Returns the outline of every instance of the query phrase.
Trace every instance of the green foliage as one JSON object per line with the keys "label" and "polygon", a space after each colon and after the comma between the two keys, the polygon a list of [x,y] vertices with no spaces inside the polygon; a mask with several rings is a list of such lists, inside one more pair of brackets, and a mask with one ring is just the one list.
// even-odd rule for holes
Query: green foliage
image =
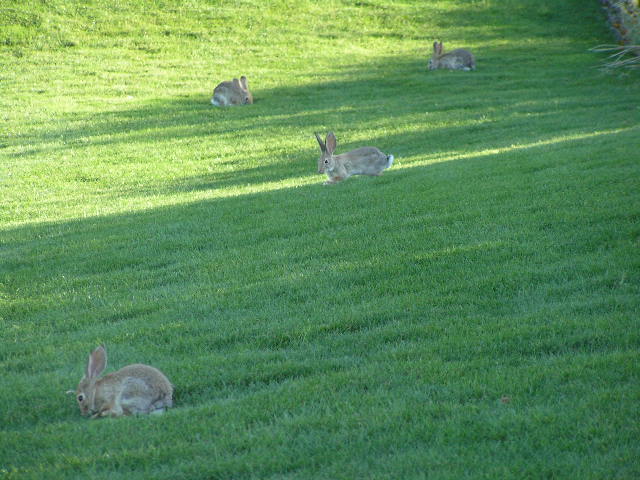
{"label": "green foliage", "polygon": [[[637,71],[621,79],[601,73],[589,49],[608,35],[598,6],[575,0],[361,1],[118,1],[8,0],[0,5],[0,429],[0,478],[262,478],[637,478],[640,474],[637,407],[640,396],[640,259]],[[109,348],[110,371],[139,361],[160,367],[176,385],[175,408],[163,416],[86,421],[65,391],[78,384],[88,352],[101,342]],[[336,131],[339,152],[370,144],[396,156],[396,164],[380,177],[355,177],[329,188],[315,171],[318,152],[313,131]],[[477,55],[477,72],[426,71],[432,41],[439,38],[447,48],[467,47]],[[257,103],[245,108],[215,109],[208,102],[215,83],[247,74]]]}

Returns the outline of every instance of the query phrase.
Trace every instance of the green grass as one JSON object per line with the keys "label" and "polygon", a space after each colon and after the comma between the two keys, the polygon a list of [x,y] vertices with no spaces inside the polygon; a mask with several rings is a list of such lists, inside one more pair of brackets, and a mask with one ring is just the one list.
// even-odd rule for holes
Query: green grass
{"label": "green grass", "polygon": [[[640,348],[640,141],[640,85],[636,71],[621,77],[597,70],[603,58],[587,50],[610,39],[598,2],[538,0],[261,2],[3,1],[0,12],[0,478],[208,479],[361,478],[504,478],[631,479],[640,477]],[[76,386],[90,350],[104,341],[110,356],[109,372],[135,361],[159,366],[176,385],[175,408],[163,416],[87,421],[65,391]],[[339,152],[370,144],[396,156],[396,164],[380,177],[355,177],[329,188],[315,171],[319,150],[312,132],[335,130]],[[476,53],[477,72],[427,72],[426,63],[436,37],[448,48],[467,47]],[[247,74],[257,103],[249,107],[215,110],[208,101],[216,82]]]}

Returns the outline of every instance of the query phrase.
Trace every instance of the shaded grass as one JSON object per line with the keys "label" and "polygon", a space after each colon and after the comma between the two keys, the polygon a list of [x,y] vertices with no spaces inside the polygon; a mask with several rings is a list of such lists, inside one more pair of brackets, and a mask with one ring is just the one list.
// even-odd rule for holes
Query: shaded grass
{"label": "shaded grass", "polygon": [[[236,18],[233,8],[205,2],[166,3],[151,13],[144,4],[121,3],[115,8],[44,2],[19,11],[10,4],[13,40],[3,46],[2,114],[6,123],[1,147],[0,354],[0,471],[5,477],[180,478],[632,478],[638,475],[638,348],[639,238],[637,81],[601,75],[588,49],[605,30],[595,6],[586,9],[581,2],[508,2],[511,10],[495,2],[374,2],[284,4],[239,2],[249,13]],[[138,361],[161,367],[176,385],[176,408],[162,417],[86,422],[64,392],[78,382],[87,352],[101,341],[109,348],[111,370]],[[315,173],[316,148],[312,131],[335,129],[340,151],[370,143],[396,155],[397,164],[380,178],[356,178],[327,189]],[[478,53],[478,72],[425,72],[427,44],[443,32],[452,48],[462,42]],[[251,108],[213,109],[206,102],[216,79],[246,72],[258,101]],[[216,39],[230,39],[231,53]],[[554,33],[557,41],[538,43]]]}

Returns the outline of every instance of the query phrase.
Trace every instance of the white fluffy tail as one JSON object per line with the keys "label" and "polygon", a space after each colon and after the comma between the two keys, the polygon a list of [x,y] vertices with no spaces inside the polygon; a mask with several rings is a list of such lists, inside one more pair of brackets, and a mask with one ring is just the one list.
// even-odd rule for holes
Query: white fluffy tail
{"label": "white fluffy tail", "polygon": [[390,153],[387,157],[387,159],[388,163],[386,168],[390,168],[392,165],[394,160],[394,156],[391,154]]}

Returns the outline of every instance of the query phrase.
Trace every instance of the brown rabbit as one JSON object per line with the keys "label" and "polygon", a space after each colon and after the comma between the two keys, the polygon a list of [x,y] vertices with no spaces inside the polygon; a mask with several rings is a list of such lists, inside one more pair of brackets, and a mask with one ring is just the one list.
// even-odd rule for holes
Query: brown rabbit
{"label": "brown rabbit", "polygon": [[172,405],[173,386],[164,374],[154,367],[142,364],[132,364],[99,379],[107,364],[107,355],[104,346],[99,346],[90,354],[84,375],[79,384],[76,391],[76,398],[82,415],[94,418],[153,413],[161,413]]}
{"label": "brown rabbit", "polygon": [[465,49],[457,49],[443,54],[443,44],[436,41],[433,45],[434,50],[432,58],[428,62],[428,70],[442,69],[461,70],[468,71],[475,70],[476,66],[475,56],[469,51]]}
{"label": "brown rabbit", "polygon": [[222,82],[215,87],[211,101],[214,106],[228,106],[249,104],[253,104],[253,98],[251,92],[249,91],[247,78],[243,75],[239,81],[236,77],[231,81],[226,81]]}
{"label": "brown rabbit", "polygon": [[321,155],[318,161],[318,173],[326,173],[329,179],[323,183],[326,185],[336,183],[353,175],[366,175],[377,176],[381,174],[383,170],[391,167],[394,159],[393,155],[386,155],[377,148],[373,147],[362,147],[352,151],[338,155],[333,155],[337,145],[337,140],[333,132],[329,132],[326,137],[326,141],[323,142],[321,137],[317,132],[315,135],[321,150]]}

